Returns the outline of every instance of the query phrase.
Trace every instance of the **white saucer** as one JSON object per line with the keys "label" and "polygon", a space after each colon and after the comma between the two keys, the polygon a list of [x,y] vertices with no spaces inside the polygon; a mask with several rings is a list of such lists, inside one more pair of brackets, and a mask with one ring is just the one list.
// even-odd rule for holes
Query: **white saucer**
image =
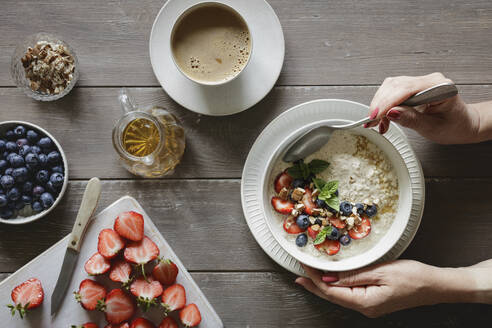
{"label": "white saucer", "polygon": [[221,0],[217,1],[230,6],[243,16],[249,26],[253,46],[250,61],[243,71],[236,79],[222,86],[201,86],[185,77],[174,64],[171,53],[170,44],[171,31],[174,23],[181,13],[190,6],[207,1],[201,0],[168,0],[161,9],[154,22],[150,36],[149,49],[151,63],[156,77],[165,91],[178,103],[188,109],[200,114],[218,116],[235,114],[251,107],[264,98],[273,87],[279,76],[283,64],[285,48],[283,32],[279,20],[271,6],[265,0]]}
{"label": "white saucer", "polygon": [[[258,243],[267,254],[282,267],[298,275],[305,275],[300,262],[286,251],[290,246],[282,246],[272,233],[266,221],[268,216],[265,203],[269,204],[269,200],[265,200],[265,191],[263,187],[263,178],[268,175],[269,160],[277,150],[280,144],[292,137],[293,131],[299,131],[300,134],[305,133],[304,128],[308,128],[318,122],[328,120],[358,120],[367,115],[367,106],[359,103],[344,100],[332,99],[320,99],[301,104],[292,108],[275,118],[260,134],[249,152],[243,171],[241,185],[241,196],[243,211],[250,230]],[[425,199],[425,182],[421,166],[406,137],[402,130],[392,123],[390,129],[384,136],[394,147],[403,160],[403,166],[408,170],[410,194],[408,222],[401,235],[392,248],[383,255],[378,261],[386,261],[398,258],[409,245],[418,229],[423,211]],[[372,252],[375,247],[364,254]]]}

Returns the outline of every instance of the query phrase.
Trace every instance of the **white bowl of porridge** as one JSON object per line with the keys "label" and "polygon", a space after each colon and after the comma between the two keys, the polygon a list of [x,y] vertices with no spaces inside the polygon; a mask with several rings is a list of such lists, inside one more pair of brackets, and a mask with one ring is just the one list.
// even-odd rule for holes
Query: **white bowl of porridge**
{"label": "white bowl of porridge", "polygon": [[399,241],[407,226],[412,206],[411,180],[408,169],[402,157],[393,144],[374,130],[361,128],[335,132],[328,143],[320,150],[304,159],[302,164],[285,163],[281,159],[291,142],[314,127],[326,124],[334,125],[349,122],[345,120],[322,120],[303,127],[291,133],[276,149],[270,156],[262,178],[263,208],[267,225],[274,237],[284,250],[300,262],[324,271],[343,271],[363,267],[380,259]]}

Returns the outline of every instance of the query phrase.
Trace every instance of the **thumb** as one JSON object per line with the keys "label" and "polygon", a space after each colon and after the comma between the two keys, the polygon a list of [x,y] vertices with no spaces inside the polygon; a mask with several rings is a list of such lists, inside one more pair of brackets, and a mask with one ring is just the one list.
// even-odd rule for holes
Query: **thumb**
{"label": "thumb", "polygon": [[387,112],[386,117],[391,121],[399,124],[402,126],[416,130],[420,130],[425,125],[429,122],[426,117],[426,114],[421,113],[411,107],[395,107]]}

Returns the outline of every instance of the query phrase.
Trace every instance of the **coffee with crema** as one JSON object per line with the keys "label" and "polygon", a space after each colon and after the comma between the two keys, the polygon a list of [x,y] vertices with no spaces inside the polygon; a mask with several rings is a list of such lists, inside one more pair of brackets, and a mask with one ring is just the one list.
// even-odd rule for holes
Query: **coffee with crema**
{"label": "coffee with crema", "polygon": [[216,3],[206,3],[191,8],[179,19],[173,30],[171,44],[174,60],[183,73],[195,81],[205,83],[220,83],[231,79],[241,72],[247,63],[251,52],[251,39],[248,27],[242,17],[230,7]]}

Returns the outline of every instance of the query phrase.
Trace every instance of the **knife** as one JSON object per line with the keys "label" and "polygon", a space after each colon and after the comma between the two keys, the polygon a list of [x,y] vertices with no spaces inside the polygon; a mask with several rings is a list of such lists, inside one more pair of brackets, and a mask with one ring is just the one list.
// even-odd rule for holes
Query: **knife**
{"label": "knife", "polygon": [[101,191],[101,184],[99,179],[94,177],[95,178],[90,179],[86,187],[78,213],[70,236],[63,262],[54,291],[51,297],[51,316],[53,317],[57,312],[63,300],[78,258],[82,241],[84,234],[97,205]]}

